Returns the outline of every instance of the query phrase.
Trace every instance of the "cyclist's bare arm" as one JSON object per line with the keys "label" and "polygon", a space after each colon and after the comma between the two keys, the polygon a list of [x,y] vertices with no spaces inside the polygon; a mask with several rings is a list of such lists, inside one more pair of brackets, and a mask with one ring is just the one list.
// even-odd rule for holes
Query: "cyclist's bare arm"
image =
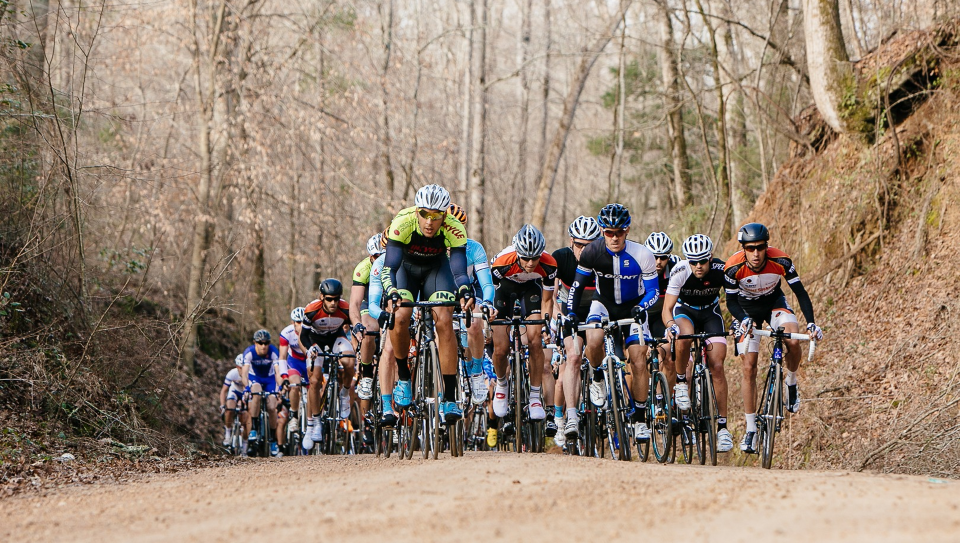
{"label": "cyclist's bare arm", "polygon": [[362,322],[361,318],[362,302],[365,296],[366,286],[353,284],[351,288],[349,306],[349,314],[350,318],[353,323],[358,323]]}
{"label": "cyclist's bare arm", "polygon": [[679,297],[679,295],[673,294],[665,294],[661,316],[661,320],[666,327],[669,328],[669,323],[675,320],[673,316],[673,310],[675,307]]}

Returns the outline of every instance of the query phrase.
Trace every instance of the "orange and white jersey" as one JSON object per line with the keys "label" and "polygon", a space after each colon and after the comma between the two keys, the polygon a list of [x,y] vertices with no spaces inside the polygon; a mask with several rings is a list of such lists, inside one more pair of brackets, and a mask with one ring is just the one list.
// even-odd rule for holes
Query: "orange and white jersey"
{"label": "orange and white jersey", "polygon": [[780,287],[781,278],[786,279],[787,283],[792,285],[800,281],[796,268],[789,256],[782,251],[773,247],[769,247],[766,252],[766,261],[762,269],[758,271],[752,270],[747,264],[744,251],[739,251],[729,258],[725,264],[724,272],[726,283],[726,291],[728,295],[739,295],[740,299],[753,300],[784,295]]}
{"label": "orange and white jersey", "polygon": [[503,279],[516,283],[524,283],[532,281],[542,281],[544,290],[553,291],[557,272],[557,262],[550,253],[543,252],[536,268],[531,272],[526,271],[519,265],[519,258],[512,244],[500,252],[494,259],[491,266],[494,283],[499,284]]}

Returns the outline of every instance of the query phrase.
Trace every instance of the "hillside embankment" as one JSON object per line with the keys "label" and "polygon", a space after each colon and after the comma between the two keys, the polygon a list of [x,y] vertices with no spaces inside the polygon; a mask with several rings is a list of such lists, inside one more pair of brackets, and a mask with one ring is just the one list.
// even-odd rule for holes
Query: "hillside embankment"
{"label": "hillside embankment", "polygon": [[794,259],[817,308],[817,323],[824,328],[826,338],[818,347],[816,360],[801,369],[803,410],[792,420],[780,463],[791,467],[863,469],[956,476],[960,473],[960,356],[960,335],[958,331],[960,275],[952,261],[960,251],[960,59],[955,25],[895,37],[857,64],[859,79],[887,89],[879,93],[873,133],[838,136],[829,132],[813,108],[800,118],[796,129],[812,144],[795,146],[792,158],[782,166],[749,218],[770,225],[773,245],[784,248]]}

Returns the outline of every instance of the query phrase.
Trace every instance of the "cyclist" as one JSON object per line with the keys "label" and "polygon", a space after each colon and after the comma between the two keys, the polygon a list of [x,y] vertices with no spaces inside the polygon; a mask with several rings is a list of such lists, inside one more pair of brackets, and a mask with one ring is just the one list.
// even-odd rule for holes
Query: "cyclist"
{"label": "cyclist", "polygon": [[[567,326],[575,330],[578,320],[576,309],[580,306],[585,285],[595,276],[596,287],[587,322],[599,322],[606,317],[611,321],[633,317],[637,322],[630,327],[625,343],[631,368],[634,405],[633,420],[636,440],[645,443],[651,435],[646,420],[646,399],[649,387],[649,373],[646,362],[646,345],[641,342],[640,336],[649,337],[647,311],[656,301],[659,295],[655,256],[643,245],[626,239],[630,229],[631,217],[628,209],[621,204],[613,203],[602,208],[596,219],[603,232],[603,237],[592,242],[581,253],[576,276],[569,293],[566,308]],[[586,357],[595,371],[604,357],[603,341],[604,333],[600,328],[586,331]],[[596,370],[590,388],[591,402],[600,408],[605,404],[606,396],[602,373]]]}
{"label": "cyclist", "polygon": [[[305,308],[305,315],[299,339],[303,349],[307,349],[309,361],[315,361],[321,352],[327,350],[337,353],[355,353],[353,347],[345,334],[351,323],[348,303],[342,300],[343,287],[339,279],[327,278],[319,286],[321,298],[310,302]],[[310,382],[320,385],[308,388],[308,408],[310,415],[302,442],[303,447],[308,450],[321,438],[321,429],[320,418],[324,363],[308,364]],[[343,358],[339,361],[343,368],[340,379],[341,387],[339,391],[340,417],[345,420],[350,414],[350,400],[349,389],[354,373],[354,360],[350,358]]]}
{"label": "cyclist", "polygon": [[[240,454],[246,455],[248,443],[247,437],[251,427],[250,415],[245,406],[244,396],[245,392],[241,375],[241,369],[244,364],[244,354],[240,354],[235,359],[235,367],[228,372],[224,380],[220,393],[220,411],[224,418],[225,428],[225,436],[223,442],[224,447],[229,447],[232,439],[232,429],[234,421],[234,417],[238,415],[242,426],[242,433],[240,437]],[[241,409],[239,413],[234,411],[239,405]]]}
{"label": "cyclist", "polygon": [[[667,327],[667,333],[671,338],[680,334],[707,333],[720,333],[724,331],[724,324],[720,313],[719,294],[724,284],[724,261],[713,257],[713,242],[709,237],[701,234],[693,234],[682,243],[682,251],[686,258],[673,267],[667,287],[661,316]],[[723,364],[726,354],[726,342],[723,337],[707,338],[707,360],[710,370],[718,408],[717,452],[729,452],[733,447],[733,439],[727,427],[727,385]],[[676,381],[674,397],[678,408],[685,411],[691,409],[687,380],[687,364],[690,354],[692,339],[682,339],[676,341]]]}
{"label": "cyclist", "polygon": [[[512,244],[499,253],[493,260],[492,269],[496,293],[494,299],[495,314],[503,319],[513,318],[515,301],[519,301],[521,314],[524,319],[550,311],[553,303],[552,295],[558,266],[552,255],[544,251],[546,243],[543,235],[534,225],[524,224],[515,235]],[[542,325],[527,325],[526,329],[529,357],[528,367],[530,382],[529,415],[532,420],[541,420],[546,417],[541,394],[544,366],[544,350],[540,348]],[[504,417],[509,409],[507,363],[510,342],[508,327],[498,326],[493,328],[494,366],[497,377],[493,406],[496,417]]]}
{"label": "cyclist", "polygon": [[[270,394],[267,399],[270,434],[268,438],[271,456],[277,456],[279,449],[276,441],[278,412],[276,393],[280,385],[280,376],[282,372],[279,361],[279,353],[276,347],[272,345],[270,333],[266,330],[260,329],[255,332],[253,336],[254,343],[243,352],[244,362],[241,374],[244,385],[253,393],[266,392]],[[251,396],[249,406],[251,415],[252,429],[249,435],[249,440],[254,441],[258,439],[257,429],[259,426],[260,396]]]}
{"label": "cyclist", "polygon": [[[302,330],[302,323],[305,319],[305,312],[303,307],[297,307],[291,311],[290,317],[291,323],[280,332],[279,345],[279,358],[281,365],[286,367],[287,378],[290,384],[300,384],[304,387],[309,387],[309,381],[306,360],[306,351],[300,343],[299,337]],[[289,389],[290,410],[289,428],[291,432],[296,431],[298,422],[298,410],[301,399],[301,387],[295,386]]]}
{"label": "cyclist", "polygon": [[[370,281],[370,273],[374,261],[383,253],[382,240],[383,234],[379,232],[368,239],[366,247],[368,254],[357,266],[354,271],[349,305],[351,321],[355,323],[353,327],[353,334],[360,342],[368,330],[373,335],[380,333],[377,321],[369,315],[367,299]],[[365,414],[370,410],[373,393],[373,376],[374,368],[372,364],[376,343],[372,337],[360,343],[360,378],[357,385],[357,394],[360,400],[361,413]]]}
{"label": "cyclist", "polygon": [[[561,374],[555,395],[556,403],[560,403],[561,389],[566,410],[566,423],[562,422],[564,414],[560,405],[555,406],[555,423],[560,428],[562,423],[563,434],[567,440],[573,440],[578,436],[579,424],[578,412],[580,384],[580,370],[585,333],[579,332],[564,339],[564,351],[567,359],[560,369]],[[602,235],[600,227],[595,218],[580,216],[569,225],[568,230],[571,245],[555,250],[552,255],[557,263],[557,277],[559,281],[556,299],[558,307],[566,307],[571,286],[575,280],[579,259],[585,247]],[[573,309],[579,320],[583,322],[587,320],[595,291],[595,281],[592,276],[582,287],[585,293],[581,298],[581,303]]]}
{"label": "cyclist", "polygon": [[[391,333],[392,345],[399,346],[395,353],[398,377],[393,400],[399,406],[408,406],[412,400],[412,386],[406,346],[410,343],[410,323],[413,308],[400,308],[397,303],[401,300],[412,302],[418,298],[430,301],[453,301],[459,298],[462,311],[472,311],[474,306],[473,293],[467,273],[466,247],[467,235],[463,224],[449,213],[450,197],[446,189],[433,183],[418,189],[415,198],[415,206],[402,210],[393,220],[389,228],[385,260],[381,278],[386,296],[390,299],[389,308],[395,315],[395,325]],[[462,411],[456,402],[456,394],[458,365],[457,346],[452,323],[453,307],[433,307],[444,393],[440,408],[446,422],[452,422],[463,417]]]}
{"label": "cyclist", "polygon": [[[480,305],[487,308],[488,313],[492,311],[495,292],[489,262],[483,246],[475,240],[468,238],[466,246],[467,268],[467,275],[472,281],[474,299],[480,299]],[[468,357],[466,362],[472,395],[472,402],[477,405],[481,404],[486,400],[487,394],[486,378],[483,372],[484,343],[483,324],[479,319],[474,319],[467,330],[465,350]],[[461,207],[455,204],[451,204],[448,209],[448,213],[452,215],[466,227],[467,223],[467,214]]]}
{"label": "cyclist", "polygon": [[[763,224],[749,222],[738,231],[738,240],[742,249],[729,258],[724,266],[727,308],[738,322],[736,329],[737,350],[742,356],[743,371],[742,388],[746,422],[746,432],[740,446],[743,452],[756,453],[756,382],[759,338],[750,334],[755,326],[768,322],[774,330],[782,326],[787,333],[799,332],[799,324],[781,289],[781,277],[785,279],[796,297],[807,324],[807,332],[816,340],[822,339],[822,331],[815,323],[812,303],[789,256],[781,250],[769,246],[769,231]],[[784,357],[787,368],[785,379],[788,393],[787,410],[792,413],[799,411],[800,399],[796,373],[799,369],[801,354],[799,340],[785,340],[787,351]]]}
{"label": "cyclist", "polygon": [[665,232],[654,232],[649,235],[644,244],[654,255],[656,262],[659,295],[657,300],[648,312],[648,326],[652,337],[664,337],[665,329],[664,322],[661,317],[665,293],[672,269],[681,260],[675,255],[671,254],[674,247],[672,240]]}
{"label": "cyclist", "polygon": [[[379,374],[383,412],[380,426],[395,426],[397,418],[393,408],[393,396],[392,391],[397,379],[396,363],[390,335],[388,333],[384,338],[381,348],[379,367]],[[383,328],[389,315],[381,308],[385,302],[383,298],[383,288],[381,278],[385,257],[382,253],[374,262],[371,271],[371,278],[368,296],[368,309],[370,317],[378,321],[378,325]],[[381,243],[385,246],[386,238],[384,237]]]}

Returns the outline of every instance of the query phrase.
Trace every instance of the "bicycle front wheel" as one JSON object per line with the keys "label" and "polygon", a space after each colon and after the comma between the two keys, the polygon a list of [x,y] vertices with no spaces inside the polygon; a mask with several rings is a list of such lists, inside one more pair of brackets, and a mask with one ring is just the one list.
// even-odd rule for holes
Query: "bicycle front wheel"
{"label": "bicycle front wheel", "polygon": [[781,404],[782,392],[781,366],[775,363],[769,372],[764,388],[764,397],[760,412],[757,417],[761,451],[761,464],[764,469],[771,469],[773,455],[778,418],[780,414],[779,408]]}
{"label": "bicycle front wheel", "polygon": [[704,376],[704,391],[703,395],[704,407],[702,411],[704,415],[706,427],[705,435],[706,446],[709,451],[710,462],[712,466],[716,466],[718,461],[717,454],[717,428],[718,410],[715,393],[710,372],[706,370]]}
{"label": "bicycle front wheel", "polygon": [[669,460],[673,443],[671,397],[665,376],[657,371],[653,376],[648,409],[648,422],[650,426],[650,438],[653,442],[654,454],[659,463],[664,463]]}
{"label": "bicycle front wheel", "polygon": [[431,420],[429,437],[430,435],[432,457],[435,461],[438,457],[441,446],[440,436],[441,428],[439,409],[440,402],[443,397],[443,392],[442,379],[439,363],[439,356],[435,342],[431,341],[429,345],[430,361],[427,361],[431,368],[432,388],[429,392],[429,398],[433,401],[428,404],[431,408],[429,413]]}

